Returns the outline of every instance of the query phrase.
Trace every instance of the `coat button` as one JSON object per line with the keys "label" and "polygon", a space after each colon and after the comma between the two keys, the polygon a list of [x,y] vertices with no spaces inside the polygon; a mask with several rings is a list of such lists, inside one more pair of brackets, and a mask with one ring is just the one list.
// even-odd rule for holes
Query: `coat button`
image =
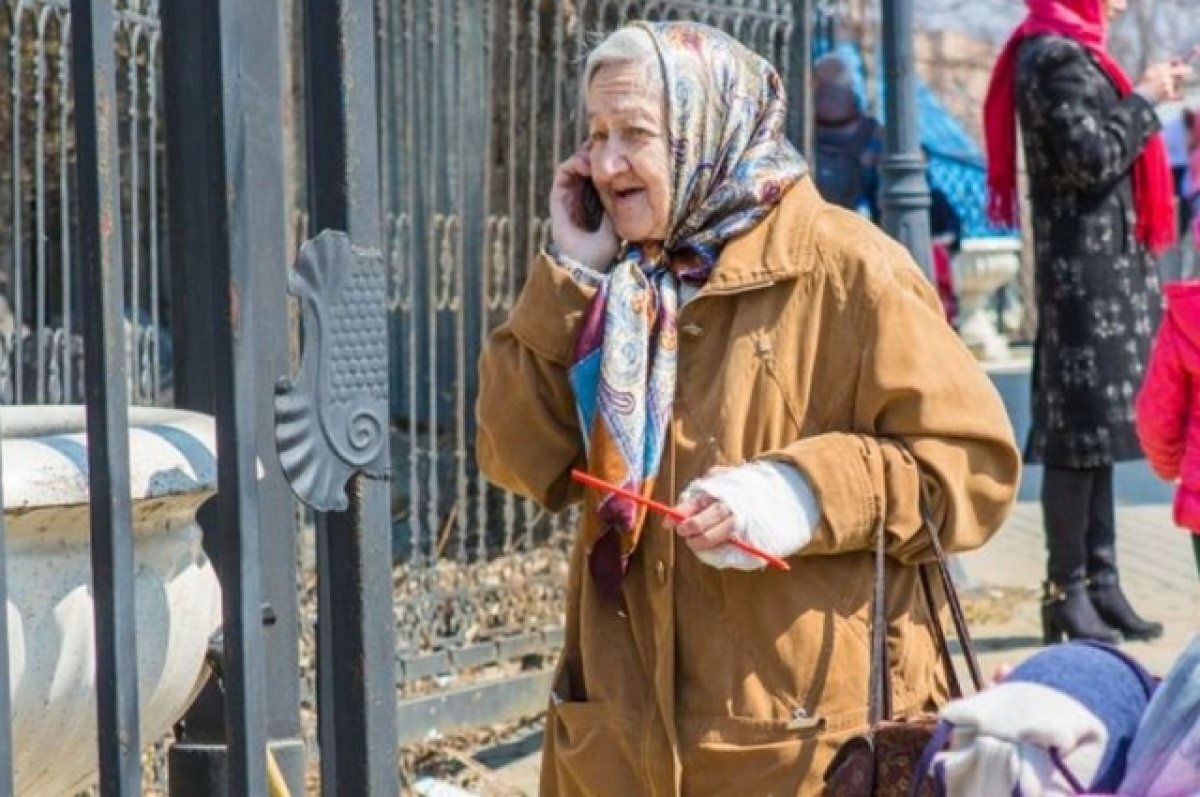
{"label": "coat button", "polygon": [[655,567],[660,583],[666,584],[666,569],[663,560],[658,560]]}
{"label": "coat button", "polygon": [[683,326],[681,330],[684,334],[690,337],[700,337],[703,333],[703,329],[699,326],[693,323],[690,323]]}

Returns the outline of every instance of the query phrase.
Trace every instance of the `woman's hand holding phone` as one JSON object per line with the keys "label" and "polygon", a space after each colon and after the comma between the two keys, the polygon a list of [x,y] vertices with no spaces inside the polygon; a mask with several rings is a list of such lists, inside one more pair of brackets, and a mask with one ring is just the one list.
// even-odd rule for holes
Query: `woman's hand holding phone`
{"label": "woman's hand holding phone", "polygon": [[604,211],[591,178],[591,168],[589,156],[590,142],[585,142],[577,152],[557,167],[550,195],[551,238],[564,255],[594,270],[606,271],[618,254],[620,243],[610,218]]}

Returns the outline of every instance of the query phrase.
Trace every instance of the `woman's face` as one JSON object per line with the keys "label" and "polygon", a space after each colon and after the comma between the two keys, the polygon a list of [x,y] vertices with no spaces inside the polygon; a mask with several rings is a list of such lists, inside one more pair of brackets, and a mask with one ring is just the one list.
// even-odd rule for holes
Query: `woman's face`
{"label": "woman's face", "polygon": [[1114,20],[1122,13],[1128,9],[1128,0],[1103,0],[1107,17],[1110,21]]}
{"label": "woman's face", "polygon": [[621,239],[635,243],[660,242],[665,239],[669,224],[670,202],[669,152],[661,86],[648,79],[644,64],[612,64],[600,67],[592,76],[587,95],[591,174],[604,207]]}

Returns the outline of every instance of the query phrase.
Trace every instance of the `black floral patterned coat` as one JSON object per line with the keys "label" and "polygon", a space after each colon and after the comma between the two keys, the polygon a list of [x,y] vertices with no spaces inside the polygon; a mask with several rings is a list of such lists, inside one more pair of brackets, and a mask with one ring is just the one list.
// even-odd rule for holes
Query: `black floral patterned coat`
{"label": "black floral patterned coat", "polygon": [[1142,381],[1152,336],[1161,315],[1161,294],[1154,261],[1135,238],[1136,217],[1131,167],[1160,124],[1150,103],[1135,93],[1123,98],[1085,48],[1070,39],[1044,35],[1023,41],[1019,53],[1016,92],[1030,185],[1035,246],[1038,329],[1034,352],[1032,425],[1025,453],[1026,461],[1062,468],[1090,468],[1142,457],[1134,426],[1134,399]]}

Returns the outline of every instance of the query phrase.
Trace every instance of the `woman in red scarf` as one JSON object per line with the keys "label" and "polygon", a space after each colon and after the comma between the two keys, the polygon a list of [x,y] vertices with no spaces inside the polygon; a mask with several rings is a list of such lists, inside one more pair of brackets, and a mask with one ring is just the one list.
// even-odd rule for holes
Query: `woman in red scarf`
{"label": "woman in red scarf", "polygon": [[1025,453],[1026,462],[1044,464],[1042,496],[1048,547],[1048,574],[1042,612],[1046,642],[1068,637],[1115,641],[1120,638],[1150,639],[1162,634],[1162,625],[1142,620],[1131,607],[1118,582],[1112,481],[1114,463],[1142,458],[1134,423],[1134,399],[1142,381],[1152,334],[1160,318],[1161,296],[1153,256],[1173,244],[1176,232],[1171,177],[1154,104],[1174,97],[1189,68],[1179,63],[1155,65],[1135,87],[1106,49],[1108,22],[1126,8],[1126,0],[1027,0],[1029,15],[1013,35],[997,62],[985,107],[991,215],[999,223],[1016,224],[1016,126],[1020,125],[1030,183],[1039,324],[1032,373],[1032,422]]}

